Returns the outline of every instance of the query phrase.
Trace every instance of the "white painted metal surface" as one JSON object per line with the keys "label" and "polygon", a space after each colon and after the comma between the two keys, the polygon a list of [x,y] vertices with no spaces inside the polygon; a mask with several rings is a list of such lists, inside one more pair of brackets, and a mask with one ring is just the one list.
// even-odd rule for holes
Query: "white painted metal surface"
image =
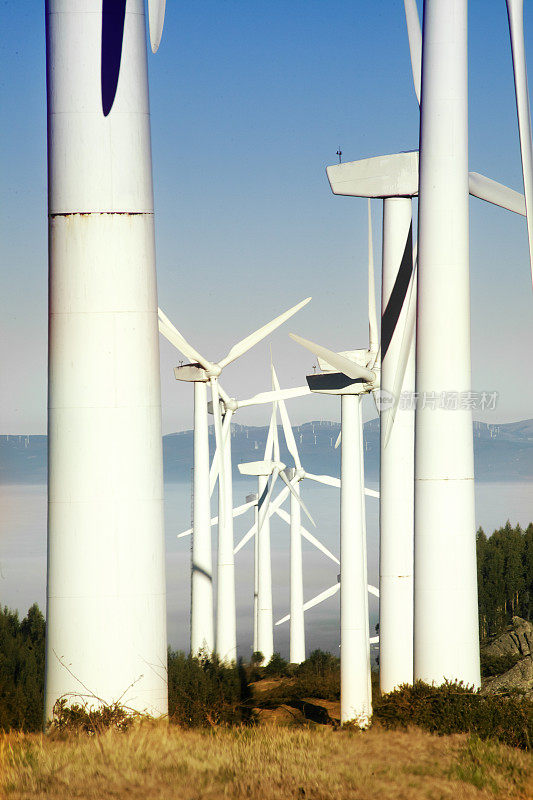
{"label": "white painted metal surface", "polygon": [[98,0],[49,0],[47,7],[47,48],[50,311],[48,435],[49,467],[47,626],[45,713],[49,720],[55,701],[63,695],[74,702],[79,694],[110,703],[120,698],[123,705],[158,716],[167,713],[166,632],[161,425],[152,185],[144,7],[141,0],[129,0],[125,14],[119,80],[113,95],[113,76],[105,71],[103,83],[114,101],[105,109],[101,81],[102,5]]}
{"label": "white painted metal surface", "polygon": [[269,514],[262,511],[261,506],[265,502],[268,489],[268,476],[258,476],[259,515],[259,528],[257,536],[258,560],[257,576],[258,584],[257,615],[257,646],[256,650],[262,653],[264,657],[263,664],[268,664],[274,652],[273,643],[272,581],[271,571],[270,520]]}
{"label": "white painted metal surface", "polygon": [[[381,409],[380,504],[380,644],[379,662],[380,688],[383,693],[392,691],[399,686],[413,681],[413,567],[414,527],[414,409],[407,403],[399,406],[387,442],[386,435],[388,414],[392,412],[392,407]],[[412,202],[410,198],[386,198],[383,204],[382,293],[382,335],[381,388],[384,398],[395,393],[396,374],[400,363],[400,352],[407,321],[406,287],[412,278]],[[414,392],[415,342],[412,336],[409,359],[400,389],[408,395]]]}
{"label": "white painted metal surface", "polygon": [[416,385],[419,398],[416,414],[415,500],[414,678],[435,684],[456,679],[477,687],[480,683],[476,572],[472,411],[460,406],[455,410],[439,408],[440,393],[470,392],[470,340],[468,214],[467,12],[467,0],[426,0],[424,5],[420,161],[418,307]]}
{"label": "white painted metal surface", "polygon": [[209,485],[209,454],[207,404],[207,383],[196,381],[194,385],[194,428],[193,518],[192,562],[191,577],[191,623],[190,642],[191,654],[196,655],[205,650],[210,654],[214,649],[213,607],[212,551]]}
{"label": "white painted metal surface", "polygon": [[369,723],[372,712],[371,696],[369,692],[370,663],[369,658],[369,630],[367,597],[366,556],[366,537],[364,525],[364,496],[361,490],[363,479],[361,468],[362,462],[359,444],[361,423],[360,397],[356,395],[341,395],[342,448],[341,453],[341,518],[340,551],[341,571],[340,594],[341,662],[341,724],[355,720],[360,727],[366,727]]}
{"label": "white painted metal surface", "polygon": [[[224,446],[223,456],[224,464],[224,480],[219,482],[219,513],[218,538],[217,595],[216,637],[215,649],[220,658],[229,662],[236,660],[237,656],[234,555],[233,517],[232,513],[233,503],[231,448],[231,433],[229,433]],[[220,495],[224,491],[224,502],[220,504]]]}
{"label": "white painted metal surface", "polygon": [[[291,493],[290,506],[290,623],[289,662],[298,664],[305,660],[305,630],[303,602],[303,572],[301,526],[301,509],[296,499]],[[296,469],[290,471],[289,477],[290,481],[296,476]],[[300,492],[300,485],[297,481],[295,485],[296,493]]]}

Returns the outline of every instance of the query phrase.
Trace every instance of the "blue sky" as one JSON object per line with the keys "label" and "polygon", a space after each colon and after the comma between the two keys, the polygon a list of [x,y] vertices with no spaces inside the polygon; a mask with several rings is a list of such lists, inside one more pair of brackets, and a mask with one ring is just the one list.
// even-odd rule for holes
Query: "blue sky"
{"label": "blue sky", "polygon": [[[160,51],[149,58],[159,302],[180,329],[206,357],[220,358],[236,340],[307,295],[313,295],[313,302],[271,340],[282,385],[300,385],[314,360],[286,337],[291,329],[339,350],[365,346],[367,339],[366,304],[366,201],[332,196],[325,177],[324,166],[335,162],[339,145],[345,161],[417,147],[419,114],[412,83],[402,0],[377,2],[223,2],[169,3]],[[4,34],[1,50],[1,144],[2,340],[1,433],[43,433],[46,428],[47,263],[44,3],[4,3],[0,15]],[[525,220],[474,199],[471,203],[471,256],[473,389],[500,391],[499,405],[486,421],[508,421],[533,416],[530,350],[533,337],[531,286]],[[505,2],[470,1],[470,168],[521,190],[522,181]],[[164,341],[161,346],[164,432],[192,427],[192,391],[174,381],[171,369],[179,358]],[[242,397],[268,387],[268,348],[264,343],[227,370],[225,384],[230,393]],[[338,418],[338,402],[318,397],[293,403],[291,415],[294,424],[313,418]],[[526,3],[526,51],[533,69],[533,9]],[[381,203],[373,202],[375,250],[379,259]],[[264,424],[267,410],[249,410],[235,421]]]}

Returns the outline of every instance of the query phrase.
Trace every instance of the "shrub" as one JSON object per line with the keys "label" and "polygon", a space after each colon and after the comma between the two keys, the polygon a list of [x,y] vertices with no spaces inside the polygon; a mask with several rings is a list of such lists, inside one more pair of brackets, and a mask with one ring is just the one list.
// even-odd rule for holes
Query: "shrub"
{"label": "shrub", "polygon": [[273,654],[269,662],[264,669],[263,673],[265,677],[284,677],[290,674],[289,662],[281,657],[280,653],[273,653]]}
{"label": "shrub", "polygon": [[181,652],[169,650],[168,664],[169,716],[171,721],[185,727],[195,727],[219,724],[238,724],[251,721],[251,713],[248,701],[251,695],[245,671],[242,662],[227,664],[220,661],[216,655],[202,654],[198,657],[187,656]]}
{"label": "shrub", "polygon": [[483,696],[460,683],[447,682],[439,687],[432,687],[418,680],[413,686],[406,685],[378,699],[374,708],[374,718],[387,728],[406,727],[416,725],[439,735],[465,732],[478,735],[481,739],[495,739],[512,746],[530,750],[533,740],[533,702],[517,694]]}
{"label": "shrub", "polygon": [[143,715],[122,706],[117,702],[110,705],[104,705],[94,708],[88,703],[84,704],[75,704],[68,706],[66,698],[61,698],[55,703],[49,729],[51,733],[85,733],[93,735],[112,729],[122,732],[129,730],[135,721],[142,719]]}

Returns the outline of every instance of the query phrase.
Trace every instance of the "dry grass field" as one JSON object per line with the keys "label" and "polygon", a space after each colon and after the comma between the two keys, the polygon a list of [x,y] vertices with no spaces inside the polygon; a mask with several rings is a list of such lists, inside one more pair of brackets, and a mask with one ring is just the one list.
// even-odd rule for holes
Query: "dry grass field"
{"label": "dry grass field", "polygon": [[251,728],[186,730],[160,723],[141,723],[125,733],[110,731],[93,736],[71,734],[66,738],[9,732],[0,737],[0,797],[10,800],[34,799],[63,800],[74,798],[100,799],[105,798],[204,800],[223,798],[258,800],[287,800],[291,798],[314,800],[457,800],[500,798],[533,798],[533,766],[531,754],[463,735],[440,737],[415,729],[404,732],[384,730],[376,726],[364,733],[327,727],[284,727],[264,725]]}

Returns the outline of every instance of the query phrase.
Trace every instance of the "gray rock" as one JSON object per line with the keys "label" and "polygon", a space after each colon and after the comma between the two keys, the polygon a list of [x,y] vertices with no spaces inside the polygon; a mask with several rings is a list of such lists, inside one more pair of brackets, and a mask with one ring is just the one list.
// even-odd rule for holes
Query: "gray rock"
{"label": "gray rock", "polygon": [[533,624],[519,617],[513,617],[512,625],[508,627],[506,631],[495,638],[488,644],[482,647],[482,652],[487,655],[492,656],[499,656],[514,655],[522,658],[533,655]]}
{"label": "gray rock", "polygon": [[533,657],[529,655],[519,661],[509,670],[501,675],[488,679],[482,689],[482,694],[492,694],[513,689],[525,692],[527,696],[533,696]]}

